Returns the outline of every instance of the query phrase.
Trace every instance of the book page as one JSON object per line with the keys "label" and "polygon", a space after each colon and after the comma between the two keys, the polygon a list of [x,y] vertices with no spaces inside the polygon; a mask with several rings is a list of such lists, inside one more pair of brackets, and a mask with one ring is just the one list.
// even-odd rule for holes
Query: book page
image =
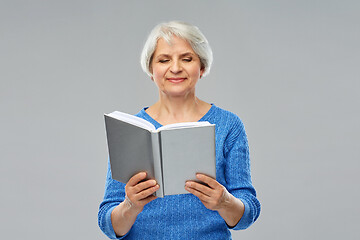
{"label": "book page", "polygon": [[176,129],[185,128],[198,127],[203,126],[207,126],[211,125],[210,123],[206,121],[201,121],[203,122],[184,122],[171,124],[163,126],[157,129],[158,131],[165,130]]}
{"label": "book page", "polygon": [[117,111],[115,111],[109,114],[104,114],[106,115],[113,118],[123,121],[136,126],[139,127],[146,129],[150,131],[155,131],[155,127],[149,122],[143,119],[136,116],[121,112]]}

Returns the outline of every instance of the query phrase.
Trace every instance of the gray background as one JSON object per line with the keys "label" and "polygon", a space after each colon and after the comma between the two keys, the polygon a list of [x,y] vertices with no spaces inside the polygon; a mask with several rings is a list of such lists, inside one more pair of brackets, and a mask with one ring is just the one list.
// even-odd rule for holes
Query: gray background
{"label": "gray background", "polygon": [[245,123],[251,150],[253,181],[262,204],[261,216],[253,226],[245,231],[233,232],[234,239],[360,239],[358,228],[360,223],[359,190],[359,124],[360,2],[323,0],[275,1],[89,1],[82,0],[32,1],[0,0],[0,185],[0,239],[106,239],[97,226],[97,210],[103,195],[107,162],[106,141],[102,114],[115,110],[136,113],[141,107],[150,105],[157,100],[157,89],[140,68],[139,55],[147,34],[159,22],[177,19],[187,21],[198,26],[207,37],[214,51],[214,64],[211,73],[198,84],[198,97],[238,114]]}

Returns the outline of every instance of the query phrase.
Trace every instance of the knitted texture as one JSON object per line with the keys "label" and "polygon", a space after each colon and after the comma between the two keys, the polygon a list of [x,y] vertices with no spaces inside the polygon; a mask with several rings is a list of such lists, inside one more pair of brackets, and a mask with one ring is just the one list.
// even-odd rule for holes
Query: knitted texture
{"label": "knitted texture", "polygon": [[[98,223],[102,231],[111,239],[194,239],[198,240],[203,239],[209,240],[220,239],[231,239],[231,233],[228,226],[217,211],[212,211],[206,208],[197,197],[191,194],[186,194],[166,196],[163,198],[158,198],[147,204],[137,218],[130,231],[124,237],[117,237],[114,232],[111,221],[111,211],[125,199],[125,184],[119,182],[111,178],[111,171],[108,163],[108,167],[104,198],[100,205],[98,215]],[[210,109],[199,121],[207,121],[216,125],[215,129],[216,137],[216,180],[221,184],[226,187],[228,191],[243,202],[245,206],[245,211],[242,217],[236,226],[232,229],[236,230],[245,229],[255,222],[260,213],[260,203],[256,197],[256,193],[251,180],[250,169],[249,150],[248,143],[243,123],[235,114],[213,105]],[[145,107],[137,115],[153,124],[157,128],[163,126],[147,115]]]}

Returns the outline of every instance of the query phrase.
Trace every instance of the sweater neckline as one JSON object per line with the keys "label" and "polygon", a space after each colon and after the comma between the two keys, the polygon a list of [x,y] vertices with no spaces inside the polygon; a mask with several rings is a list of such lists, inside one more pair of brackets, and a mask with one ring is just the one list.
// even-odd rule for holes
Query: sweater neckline
{"label": "sweater neckline", "polygon": [[[158,122],[149,115],[146,111],[149,107],[143,107],[145,108],[141,109],[140,113],[144,118],[146,120],[153,124],[156,128],[162,127],[163,125]],[[196,122],[206,121],[212,115],[215,110],[216,106],[212,103],[211,104],[211,108]]]}

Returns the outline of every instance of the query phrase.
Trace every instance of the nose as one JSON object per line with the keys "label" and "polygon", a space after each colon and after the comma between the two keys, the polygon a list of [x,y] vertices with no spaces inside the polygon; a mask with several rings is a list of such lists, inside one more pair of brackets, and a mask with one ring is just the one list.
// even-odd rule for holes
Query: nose
{"label": "nose", "polygon": [[180,61],[173,61],[170,67],[170,71],[175,74],[180,72],[182,71],[182,67]]}

